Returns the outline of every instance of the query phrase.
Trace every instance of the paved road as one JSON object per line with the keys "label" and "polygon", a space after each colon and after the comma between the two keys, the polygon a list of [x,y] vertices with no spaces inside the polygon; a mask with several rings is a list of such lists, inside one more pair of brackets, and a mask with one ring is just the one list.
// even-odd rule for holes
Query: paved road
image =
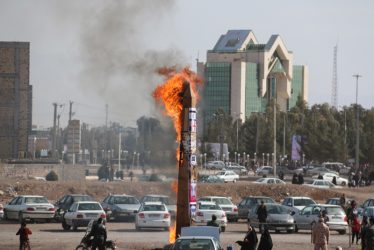
{"label": "paved road", "polygon": [[[161,248],[168,243],[169,233],[164,231],[152,230],[137,232],[134,227],[134,223],[126,222],[112,222],[107,224],[108,234],[108,238],[116,241],[119,249],[133,250]],[[61,225],[57,223],[37,223],[28,225],[33,232],[31,236],[31,245],[33,250],[39,250],[52,249],[57,250],[74,249],[79,243],[85,232],[84,229],[78,230],[77,232],[71,231],[63,231]],[[309,231],[302,231],[295,234],[278,233],[280,234],[272,233],[272,236],[275,250],[304,250],[313,249],[313,245],[310,243],[311,237]],[[0,250],[18,249],[18,238],[15,234],[19,227],[18,223],[14,222],[0,221]],[[247,227],[245,221],[235,223],[230,223],[227,228],[225,233],[221,233],[221,242],[225,250],[230,243],[234,246],[234,249],[240,249],[234,242],[243,238]],[[348,250],[348,235],[340,235],[335,232],[331,232],[330,249],[335,249],[338,245],[343,247]]]}

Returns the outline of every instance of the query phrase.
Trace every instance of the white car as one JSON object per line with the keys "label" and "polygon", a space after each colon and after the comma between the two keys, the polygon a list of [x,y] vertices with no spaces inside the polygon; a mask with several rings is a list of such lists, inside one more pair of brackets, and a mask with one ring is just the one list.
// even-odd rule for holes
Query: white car
{"label": "white car", "polygon": [[268,175],[273,173],[273,167],[271,166],[263,166],[259,168],[256,171],[256,175],[262,176],[264,175]]}
{"label": "white car", "polygon": [[261,178],[253,182],[253,183],[258,184],[285,184],[287,183],[282,180],[277,178],[273,178],[269,177],[271,178]]}
{"label": "white car", "polygon": [[296,208],[297,210],[301,210],[306,206],[313,204],[316,204],[316,202],[312,199],[308,197],[285,197],[282,203],[281,204],[285,206]]}
{"label": "white car", "polygon": [[204,236],[182,236],[177,239],[173,245],[171,249],[172,250],[193,249],[200,249],[219,250],[224,250],[224,249],[220,244],[218,240],[214,237]]}
{"label": "white car", "polygon": [[164,229],[167,231],[169,230],[171,221],[171,216],[165,204],[161,202],[144,202],[136,213],[135,220],[135,226],[136,230],[140,230],[143,228],[159,228]]}
{"label": "white car", "polygon": [[232,203],[231,199],[227,197],[215,196],[206,196],[199,198],[198,201],[207,201],[214,202],[218,205],[225,211],[227,218],[228,221],[238,221],[238,209],[236,205]]}
{"label": "white car", "polygon": [[217,219],[216,221],[220,226],[221,232],[224,232],[226,228],[227,224],[227,219],[225,211],[218,205],[214,202],[202,201],[198,202],[197,201],[197,205],[195,214],[192,219],[195,225],[207,225],[208,222],[212,220],[212,215],[215,215]]}
{"label": "white car", "polygon": [[172,201],[172,200],[169,196],[165,195],[160,195],[151,194],[143,196],[140,200],[140,203],[149,202],[160,202],[165,204],[168,210],[172,217],[175,217],[176,215],[176,203]]}
{"label": "white car", "polygon": [[72,227],[75,231],[79,227],[87,227],[87,226],[91,220],[96,220],[100,218],[106,219],[106,214],[100,203],[95,201],[80,201],[78,202],[74,202],[71,206],[63,215],[62,222],[62,226],[64,230],[68,230]]}
{"label": "white car", "polygon": [[[322,173],[323,180],[326,180],[332,182],[332,181],[335,176],[336,180],[337,185],[347,186],[346,185],[348,184],[348,180],[345,178],[340,177],[340,176],[333,173],[324,173],[323,175]],[[316,175],[311,178],[316,179],[318,178],[318,175]]]}
{"label": "white car", "polygon": [[334,184],[330,182],[331,181],[316,179],[318,180],[312,180],[314,181],[310,184],[304,184],[302,185],[318,188],[341,188],[341,186],[334,185]]}
{"label": "white car", "polygon": [[235,181],[239,180],[239,175],[232,171],[221,171],[217,173],[216,176],[223,180],[225,181],[223,182],[237,182]]}
{"label": "white car", "polygon": [[42,219],[48,221],[52,220],[54,218],[55,210],[54,205],[49,202],[46,198],[42,196],[32,195],[21,195],[12,199],[9,203],[5,205],[4,210],[4,219],[17,219],[20,221],[27,219],[33,220],[36,219]]}

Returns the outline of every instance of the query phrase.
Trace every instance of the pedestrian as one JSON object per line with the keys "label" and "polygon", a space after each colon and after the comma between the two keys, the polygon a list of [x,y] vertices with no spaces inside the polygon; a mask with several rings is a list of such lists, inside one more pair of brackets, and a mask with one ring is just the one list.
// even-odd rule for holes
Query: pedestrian
{"label": "pedestrian", "polygon": [[299,173],[298,176],[298,184],[300,184],[300,185],[304,184],[304,178],[302,173]]}
{"label": "pedestrian", "polygon": [[358,219],[358,216],[354,214],[353,216],[352,225],[352,244],[354,244],[354,240],[356,237],[356,244],[358,244],[358,242],[360,234],[360,227],[361,227],[360,223]]}
{"label": "pedestrian", "polygon": [[133,171],[130,171],[129,174],[130,180],[132,183],[134,175]]}
{"label": "pedestrian", "polygon": [[284,175],[282,171],[280,171],[279,175],[279,179],[284,180]]}
{"label": "pedestrian", "polygon": [[337,184],[336,176],[333,176],[332,182],[334,185],[338,185]]}
{"label": "pedestrian", "polygon": [[356,209],[357,204],[355,200],[352,200],[350,204],[350,207],[347,208],[347,212],[346,212],[348,220],[348,224],[351,225],[352,223],[353,217],[354,219],[354,214],[357,214],[358,213],[357,208]]}
{"label": "pedestrian", "polygon": [[219,224],[217,223],[217,219],[216,215],[213,214],[211,218],[211,221],[208,221],[207,226],[219,227]]}
{"label": "pedestrian", "polygon": [[318,222],[314,227],[312,230],[312,242],[314,245],[314,250],[328,250],[329,238],[330,235],[328,226],[324,223],[324,219],[321,217],[319,217]]}
{"label": "pedestrian", "polygon": [[362,219],[361,227],[360,232],[361,230],[360,234],[361,244],[361,249],[364,250],[366,249],[366,234],[367,230],[369,227],[368,219],[366,215],[364,215]]}
{"label": "pedestrian", "polygon": [[320,172],[317,178],[318,179],[323,180],[323,177]]}
{"label": "pedestrian", "polygon": [[263,231],[264,224],[262,223],[266,223],[267,215],[267,209],[265,205],[263,200],[261,200],[261,203],[256,212],[258,220],[259,220],[259,230],[261,234]]}
{"label": "pedestrian", "polygon": [[20,250],[22,249],[26,249],[24,248],[25,242],[28,246],[28,249],[30,249],[30,244],[28,235],[31,235],[32,233],[32,231],[27,227],[25,222],[23,221],[21,224],[21,226],[17,232],[16,235],[19,235],[19,239],[20,243],[19,248]]}
{"label": "pedestrian", "polygon": [[340,198],[340,205],[344,210],[345,208],[346,200],[345,196],[344,192]]}
{"label": "pedestrian", "polygon": [[255,230],[249,223],[248,226],[248,230],[245,236],[243,241],[237,241],[235,242],[241,246],[240,250],[256,250],[257,245],[258,241],[257,235]]}
{"label": "pedestrian", "polygon": [[374,217],[370,217],[369,221],[369,225],[366,232],[365,238],[366,246],[365,250],[373,250],[374,248]]}
{"label": "pedestrian", "polygon": [[295,173],[294,172],[292,179],[292,184],[298,184],[298,175]]}
{"label": "pedestrian", "polygon": [[265,229],[262,234],[260,240],[259,245],[257,249],[258,250],[271,250],[273,247],[272,239],[268,229]]}

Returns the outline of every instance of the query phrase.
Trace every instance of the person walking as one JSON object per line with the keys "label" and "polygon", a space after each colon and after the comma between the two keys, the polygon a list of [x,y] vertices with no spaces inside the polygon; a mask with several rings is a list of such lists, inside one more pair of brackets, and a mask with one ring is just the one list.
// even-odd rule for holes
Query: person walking
{"label": "person walking", "polygon": [[272,250],[273,246],[272,239],[268,229],[265,229],[262,234],[260,240],[259,246],[258,246],[257,250]]}
{"label": "person walking", "polygon": [[28,249],[31,249],[28,235],[31,235],[32,233],[32,231],[27,227],[25,222],[23,221],[21,224],[21,226],[17,232],[16,235],[19,235],[19,239],[20,243],[19,248],[21,250],[25,249],[24,247],[26,243]]}
{"label": "person walking", "polygon": [[345,195],[344,192],[340,198],[339,203],[340,201],[340,206],[344,209],[345,209],[346,201]]}
{"label": "person walking", "polygon": [[[266,223],[267,215],[267,209],[265,205],[263,200],[261,200],[261,203],[256,212],[258,220],[259,220],[259,229],[260,233],[262,233],[264,228],[263,229],[264,225],[263,223]],[[266,229],[266,226],[265,227]]]}
{"label": "person walking", "polygon": [[213,214],[211,218],[212,218],[211,221],[208,221],[207,226],[219,227],[219,224],[217,223],[217,219],[216,215]]}
{"label": "person walking", "polygon": [[365,250],[374,250],[374,217],[370,217],[369,222],[369,227],[367,228],[365,238],[366,246]]}
{"label": "person walking", "polygon": [[300,185],[304,184],[304,178],[302,173],[299,173],[298,176],[298,184]]}
{"label": "person walking", "polygon": [[361,227],[360,232],[361,245],[361,249],[364,250],[366,249],[366,233],[368,228],[369,228],[368,218],[365,214],[362,219]]}
{"label": "person walking", "polygon": [[354,244],[354,240],[356,237],[356,244],[358,244],[358,242],[360,234],[360,226],[361,228],[360,222],[357,215],[353,215],[352,226],[352,244]]}
{"label": "person walking", "polygon": [[337,184],[336,176],[333,176],[332,182],[334,185],[338,185]]}
{"label": "person walking", "polygon": [[257,245],[258,241],[257,235],[255,230],[249,223],[248,226],[248,230],[245,236],[243,241],[237,241],[235,242],[241,246],[240,250],[256,250]]}
{"label": "person walking", "polygon": [[317,224],[316,224],[312,230],[312,242],[314,245],[314,250],[326,250],[328,249],[329,239],[330,234],[328,226],[324,223],[324,219],[321,217],[320,217]]}

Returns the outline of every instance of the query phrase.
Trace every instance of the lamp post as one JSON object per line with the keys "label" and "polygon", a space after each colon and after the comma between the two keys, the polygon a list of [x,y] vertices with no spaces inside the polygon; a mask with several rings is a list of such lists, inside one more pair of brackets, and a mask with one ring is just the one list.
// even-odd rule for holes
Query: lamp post
{"label": "lamp post", "polygon": [[358,79],[363,76],[361,75],[357,74],[352,76],[356,78],[356,141],[355,158],[355,166],[357,172],[359,168],[359,117],[358,100]]}
{"label": "lamp post", "polygon": [[33,142],[33,159],[35,159],[35,154],[36,150],[35,146],[36,148],[36,141],[37,139],[34,135]]}
{"label": "lamp post", "polygon": [[262,153],[262,166],[264,166],[264,155],[266,154]]}
{"label": "lamp post", "polygon": [[234,160],[235,158],[235,163],[237,163],[237,157],[236,159],[237,153],[238,152],[234,152],[235,157]]}
{"label": "lamp post", "polygon": [[238,152],[237,157],[237,162],[239,165],[240,159],[240,154]]}
{"label": "lamp post", "polygon": [[267,164],[268,166],[270,162],[269,158],[270,154],[268,152],[267,155]]}

